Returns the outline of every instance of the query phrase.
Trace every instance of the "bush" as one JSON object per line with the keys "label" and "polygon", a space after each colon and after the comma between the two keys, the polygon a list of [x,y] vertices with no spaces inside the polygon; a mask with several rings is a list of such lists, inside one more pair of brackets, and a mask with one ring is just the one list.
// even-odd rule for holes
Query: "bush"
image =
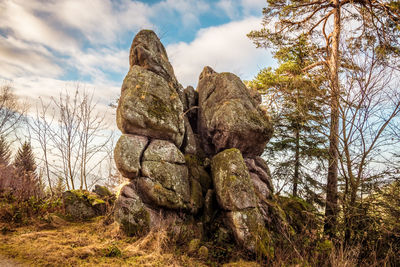
{"label": "bush", "polygon": [[57,212],[59,213],[63,211],[62,202],[60,198],[54,199],[49,198],[47,199],[39,199],[32,197],[27,200],[21,200],[14,198],[12,194],[8,193],[0,197],[0,222],[12,224],[17,226],[20,225],[26,225],[35,218],[39,219],[43,219],[48,213],[52,213]]}

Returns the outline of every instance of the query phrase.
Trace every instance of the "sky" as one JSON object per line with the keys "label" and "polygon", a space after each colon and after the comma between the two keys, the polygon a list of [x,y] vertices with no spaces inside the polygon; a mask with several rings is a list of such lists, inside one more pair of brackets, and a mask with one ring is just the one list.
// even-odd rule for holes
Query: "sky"
{"label": "sky", "polygon": [[216,1],[198,0],[165,0],[161,1],[101,0],[0,0],[0,81],[12,84],[16,94],[33,102],[37,101],[39,97],[48,98],[66,90],[73,90],[77,85],[93,92],[102,104],[107,104],[118,98],[122,81],[129,68],[129,49],[135,34],[142,29],[152,29],[157,33],[165,47],[179,82],[185,87],[189,85],[196,86],[200,72],[206,64],[219,72],[232,72],[245,80],[251,79],[263,68],[274,64],[269,52],[264,49],[256,49],[255,45],[245,36],[248,32],[261,28],[262,10],[266,0],[220,0]]}

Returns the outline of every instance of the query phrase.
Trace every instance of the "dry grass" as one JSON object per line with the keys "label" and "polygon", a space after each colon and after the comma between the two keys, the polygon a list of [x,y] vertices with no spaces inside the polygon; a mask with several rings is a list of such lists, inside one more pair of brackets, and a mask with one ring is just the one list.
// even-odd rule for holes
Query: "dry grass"
{"label": "dry grass", "polygon": [[[207,266],[203,262],[175,252],[168,242],[166,232],[160,231],[156,233],[152,233],[141,239],[127,238],[121,234],[116,223],[106,226],[99,220],[93,222],[79,223],[70,223],[66,222],[62,223],[58,220],[57,226],[50,230],[38,230],[38,225],[18,228],[16,231],[3,235],[0,234],[0,248],[1,254],[13,258],[22,263],[34,266]],[[120,256],[118,250],[116,253],[115,248],[120,249]],[[47,227],[40,226],[42,229]]]}

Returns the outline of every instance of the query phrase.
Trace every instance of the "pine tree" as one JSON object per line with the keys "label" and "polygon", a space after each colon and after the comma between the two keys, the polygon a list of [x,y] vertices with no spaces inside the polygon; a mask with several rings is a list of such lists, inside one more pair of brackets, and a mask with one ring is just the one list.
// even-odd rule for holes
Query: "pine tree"
{"label": "pine tree", "polygon": [[30,142],[25,142],[19,149],[15,157],[14,162],[14,166],[16,170],[16,180],[14,192],[18,198],[25,199],[32,197],[40,197],[42,194],[40,186],[39,179],[36,173],[36,166],[35,159]]}
{"label": "pine tree", "polygon": [[[267,0],[267,7],[263,9],[263,29],[251,32],[248,36],[254,40],[258,47],[282,48],[286,47],[303,35],[313,38],[315,45],[320,46],[316,52],[322,60],[306,66],[302,71],[307,71],[321,65],[326,70],[330,91],[330,118],[329,139],[328,170],[326,192],[325,223],[324,232],[334,238],[337,231],[336,227],[339,212],[338,197],[339,121],[341,105],[340,101],[341,87],[339,77],[340,69],[342,64],[340,46],[357,44],[360,40],[368,40],[376,45],[377,49],[381,54],[398,56],[400,52],[400,21],[399,2],[395,0],[377,0],[373,1],[361,0],[356,1],[342,0],[318,0],[314,1],[304,0],[290,0],[286,1],[276,0]],[[343,30],[347,31],[348,35],[344,37]],[[386,57],[389,62],[390,57]]]}
{"label": "pine tree", "polygon": [[36,166],[35,159],[30,142],[25,142],[19,149],[17,153],[14,161],[14,165],[17,170],[21,172],[27,173],[34,174],[36,170]]}
{"label": "pine tree", "polygon": [[303,73],[302,69],[316,59],[313,56],[313,47],[308,43],[306,38],[302,37],[290,47],[286,47],[276,52],[275,57],[281,66],[274,70],[270,68],[262,70],[252,82],[248,85],[263,93],[270,100],[269,107],[275,127],[274,137],[267,146],[266,151],[274,169],[274,176],[284,180],[291,176],[292,192],[293,197],[301,195],[309,199],[316,200],[314,192],[323,187],[315,177],[315,169],[320,168],[327,155],[326,147],[327,141],[323,134],[322,136],[324,116],[327,106],[324,102],[328,91],[322,86],[325,79],[321,73]]}

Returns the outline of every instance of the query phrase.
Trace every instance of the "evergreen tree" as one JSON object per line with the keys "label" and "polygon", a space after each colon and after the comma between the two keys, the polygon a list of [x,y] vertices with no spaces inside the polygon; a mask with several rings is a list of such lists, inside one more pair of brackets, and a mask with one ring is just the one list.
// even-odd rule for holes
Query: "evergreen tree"
{"label": "evergreen tree", "polygon": [[274,176],[283,179],[291,177],[292,191],[292,196],[302,196],[313,200],[317,200],[314,192],[322,186],[315,177],[316,169],[321,167],[326,157],[326,147],[327,141],[323,134],[324,115],[327,106],[324,102],[327,94],[323,84],[325,79],[321,73],[305,73],[301,70],[316,60],[313,55],[313,47],[307,42],[306,38],[302,37],[290,47],[283,48],[274,54],[280,65],[277,69],[273,70],[271,68],[263,69],[249,85],[265,95],[270,102],[268,106],[275,128],[274,137],[269,143],[266,149],[271,163],[274,168]]}
{"label": "evergreen tree", "polygon": [[40,198],[44,194],[40,185],[40,179],[36,173],[36,166],[35,159],[30,142],[25,142],[19,149],[15,157],[14,161],[14,165],[16,173],[14,189],[14,194],[18,198],[27,200],[32,197]]}
{"label": "evergreen tree", "polygon": [[25,142],[18,151],[15,158],[14,163],[15,168],[20,172],[32,174],[35,174],[36,169],[36,165],[34,156],[30,142]]}
{"label": "evergreen tree", "polygon": [[[326,192],[325,220],[324,231],[332,237],[336,235],[337,218],[339,213],[338,196],[339,120],[341,105],[340,101],[341,87],[339,75],[342,62],[339,47],[343,44],[349,45],[356,44],[361,40],[370,40],[382,55],[400,55],[400,6],[398,0],[377,0],[373,1],[361,0],[356,1],[342,0],[318,0],[314,1],[304,0],[290,0],[286,1],[276,0],[267,0],[267,7],[263,9],[263,29],[251,32],[248,36],[253,39],[257,46],[280,48],[289,46],[303,35],[309,36],[319,48],[314,52],[319,55],[321,60],[305,67],[302,71],[307,71],[318,66],[325,68],[330,90],[330,117],[329,140],[328,169]],[[343,36],[344,28],[349,35]],[[390,62],[390,56],[386,59]],[[341,27],[346,24],[346,28]]]}

